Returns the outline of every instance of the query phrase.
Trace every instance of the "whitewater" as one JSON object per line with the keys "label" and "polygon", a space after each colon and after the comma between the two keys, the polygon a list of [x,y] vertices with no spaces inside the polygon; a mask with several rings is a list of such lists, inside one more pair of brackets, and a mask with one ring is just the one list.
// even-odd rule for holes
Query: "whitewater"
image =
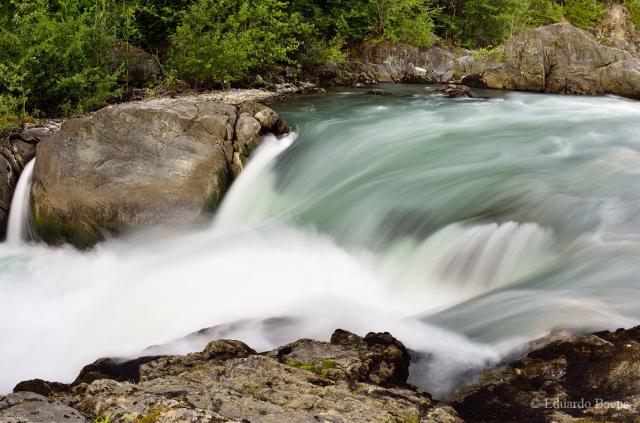
{"label": "whitewater", "polygon": [[[410,381],[436,395],[445,395],[480,369],[558,328],[582,331],[632,326],[640,322],[640,259],[640,103],[617,98],[593,98],[479,91],[480,99],[451,100],[438,95],[431,86],[386,86],[395,96],[372,97],[359,90],[332,90],[327,95],[298,96],[274,107],[297,131],[281,139],[267,135],[209,225],[188,230],[156,229],[111,239],[84,253],[67,246],[49,247],[34,241],[29,216],[30,168],[25,169],[13,198],[8,240],[0,245],[0,393],[9,392],[18,381],[34,378],[70,382],[84,365],[100,357],[185,352],[201,349],[212,337],[241,339],[257,350],[267,350],[302,337],[327,339],[337,327],[361,334],[371,331],[389,331],[414,351]],[[199,336],[184,337],[203,328],[213,328]]]}

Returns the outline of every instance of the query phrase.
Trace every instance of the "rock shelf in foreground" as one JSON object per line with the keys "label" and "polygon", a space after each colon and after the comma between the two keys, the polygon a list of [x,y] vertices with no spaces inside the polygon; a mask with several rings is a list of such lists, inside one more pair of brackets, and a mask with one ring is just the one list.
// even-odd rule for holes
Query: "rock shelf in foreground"
{"label": "rock shelf in foreground", "polygon": [[487,371],[473,383],[465,387],[448,403],[434,400],[428,393],[421,393],[407,383],[411,352],[388,333],[370,333],[363,337],[341,330],[335,331],[330,342],[302,339],[261,355],[240,341],[220,340],[210,342],[203,351],[182,356],[156,356],[127,361],[103,359],[85,367],[71,385],[34,380],[20,383],[12,394],[0,398],[0,423],[73,422],[89,422],[109,416],[109,423],[118,422],[378,422],[488,423],[519,422],[637,422],[640,414],[640,327],[632,329],[597,333],[579,337],[566,335],[541,347],[541,343],[531,344],[532,350],[526,356]]}

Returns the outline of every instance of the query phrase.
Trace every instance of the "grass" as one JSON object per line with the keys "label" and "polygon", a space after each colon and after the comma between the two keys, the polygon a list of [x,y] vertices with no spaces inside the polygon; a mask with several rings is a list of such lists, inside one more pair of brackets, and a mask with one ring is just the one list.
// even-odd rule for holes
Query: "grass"
{"label": "grass", "polygon": [[330,370],[334,368],[336,364],[335,360],[330,359],[326,359],[319,363],[303,363],[296,360],[291,359],[287,359],[285,362],[286,365],[300,369],[306,371],[313,373],[325,379],[329,379],[330,374]]}

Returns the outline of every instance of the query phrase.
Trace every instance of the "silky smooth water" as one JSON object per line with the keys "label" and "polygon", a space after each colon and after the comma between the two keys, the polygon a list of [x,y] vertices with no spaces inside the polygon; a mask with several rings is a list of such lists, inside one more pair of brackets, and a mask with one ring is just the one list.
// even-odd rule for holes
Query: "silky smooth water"
{"label": "silky smooth water", "polygon": [[[431,86],[389,86],[396,96],[375,97],[358,90],[335,90],[326,95],[297,96],[275,108],[297,128],[297,135],[279,141],[269,136],[226,197],[211,227],[184,232],[151,231],[105,242],[89,253],[30,244],[0,246],[0,393],[20,380],[35,377],[71,381],[81,366],[103,355],[133,356],[153,344],[152,352],[183,352],[201,348],[213,336],[240,339],[263,351],[301,337],[327,338],[338,327],[361,333],[388,330],[416,352],[410,381],[438,395],[444,395],[474,372],[522,345],[557,328],[589,330],[632,326],[640,321],[640,103],[616,98],[594,98],[511,93],[477,92],[485,98],[457,100],[440,97]],[[207,335],[181,338],[192,331],[213,326]]]}

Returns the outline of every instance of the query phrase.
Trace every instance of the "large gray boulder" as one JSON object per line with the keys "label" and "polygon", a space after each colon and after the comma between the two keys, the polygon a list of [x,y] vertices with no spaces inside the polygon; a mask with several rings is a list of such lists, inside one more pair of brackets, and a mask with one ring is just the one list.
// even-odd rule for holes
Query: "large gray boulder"
{"label": "large gray boulder", "polygon": [[258,144],[263,127],[251,114],[240,114],[237,106],[210,101],[199,97],[186,97],[178,99],[162,99],[109,106],[85,117],[64,121],[59,131],[38,145],[32,192],[32,206],[36,227],[43,240],[55,244],[68,242],[80,247],[89,247],[110,234],[118,234],[130,229],[160,225],[179,226],[192,224],[200,220],[202,216],[215,210],[232,180],[242,167],[247,157]]}

